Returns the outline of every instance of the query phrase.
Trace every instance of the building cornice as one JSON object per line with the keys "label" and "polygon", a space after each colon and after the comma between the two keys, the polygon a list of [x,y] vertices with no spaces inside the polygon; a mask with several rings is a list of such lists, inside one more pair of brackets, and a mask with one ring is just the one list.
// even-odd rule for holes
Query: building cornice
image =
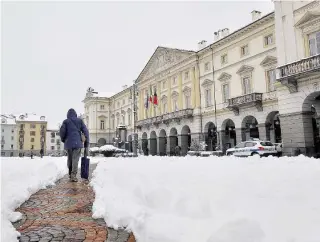
{"label": "building cornice", "polygon": [[230,42],[245,35],[246,34],[250,31],[259,27],[262,25],[272,21],[274,21],[274,12],[271,12],[263,17],[239,29],[225,37],[215,42],[203,49],[197,52],[199,54],[204,54],[208,52],[211,52],[211,49],[214,49],[220,47],[225,44]]}

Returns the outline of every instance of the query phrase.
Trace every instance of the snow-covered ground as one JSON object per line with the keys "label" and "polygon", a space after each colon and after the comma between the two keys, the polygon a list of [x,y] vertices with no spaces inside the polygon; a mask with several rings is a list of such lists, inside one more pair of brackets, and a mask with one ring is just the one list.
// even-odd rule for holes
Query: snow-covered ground
{"label": "snow-covered ground", "polygon": [[[10,222],[13,222],[21,219],[21,214],[13,211],[18,207],[34,193],[41,189],[42,189],[49,185],[53,185],[55,181],[63,177],[68,172],[67,167],[67,157],[45,157],[42,159],[37,157],[33,159],[27,158],[8,158],[2,157],[1,160],[1,241],[8,242],[18,241],[17,237],[19,234],[14,228]],[[91,158],[91,163],[96,163],[100,160],[106,159],[102,157],[100,158]]]}
{"label": "snow-covered ground", "polygon": [[109,226],[118,227],[126,227],[134,232],[138,242],[314,242],[320,242],[320,160],[303,157],[264,158],[252,157],[247,158],[225,157],[211,157],[207,158],[193,157],[146,157],[142,157],[130,159],[108,158],[106,162],[100,162],[95,170],[92,184],[96,193],[96,199],[93,206],[94,218],[103,217]]}

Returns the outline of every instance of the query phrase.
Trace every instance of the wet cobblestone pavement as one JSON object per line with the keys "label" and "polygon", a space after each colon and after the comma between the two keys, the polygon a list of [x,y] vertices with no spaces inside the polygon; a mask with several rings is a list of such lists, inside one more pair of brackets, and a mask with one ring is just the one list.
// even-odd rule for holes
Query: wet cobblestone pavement
{"label": "wet cobblestone pavement", "polygon": [[[135,242],[134,236],[123,230],[116,231],[107,227],[103,219],[93,219],[91,210],[94,199],[94,194],[93,190],[86,182],[81,179],[76,183],[69,182],[68,175],[58,181],[56,185],[39,191],[31,196],[29,200],[22,204],[16,211],[23,213],[23,219],[14,224],[15,228],[22,234],[18,241],[25,242],[33,242],[38,241],[42,242],[57,241],[69,242],[92,241],[123,242]],[[96,165],[90,165],[91,175]]]}

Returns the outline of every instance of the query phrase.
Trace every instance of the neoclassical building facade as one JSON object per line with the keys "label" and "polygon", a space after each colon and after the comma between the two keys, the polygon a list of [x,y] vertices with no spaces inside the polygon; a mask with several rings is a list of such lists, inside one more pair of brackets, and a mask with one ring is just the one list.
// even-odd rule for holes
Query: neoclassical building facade
{"label": "neoclassical building facade", "polygon": [[[214,42],[208,45],[202,40],[197,51],[159,47],[155,51],[135,81],[133,86],[127,87],[119,93],[105,97],[88,90],[85,100],[85,119],[95,144],[111,143],[116,139],[122,140],[132,148],[132,134],[136,126],[140,148],[152,155],[166,155],[174,152],[176,146],[181,146],[181,154],[185,155],[194,143],[205,142],[207,150],[224,150],[250,138],[257,138],[283,144],[284,154],[293,155],[299,150],[305,154],[312,155],[319,151],[319,118],[320,106],[318,69],[320,65],[318,47],[320,40],[319,2],[283,2],[275,1],[275,12],[262,16],[259,11],[252,11],[252,21],[247,25],[231,33],[225,28],[214,33]],[[136,100],[136,119],[134,123],[134,109],[133,100]],[[120,136],[119,127],[126,130],[125,135]],[[106,126],[101,126],[102,120]]]}
{"label": "neoclassical building facade", "polygon": [[284,153],[287,154],[302,153],[308,155],[320,154],[320,140],[319,136],[320,116],[320,77],[319,73],[320,63],[320,1],[274,1],[275,9],[277,56],[278,60],[277,79],[278,104],[282,126]]}

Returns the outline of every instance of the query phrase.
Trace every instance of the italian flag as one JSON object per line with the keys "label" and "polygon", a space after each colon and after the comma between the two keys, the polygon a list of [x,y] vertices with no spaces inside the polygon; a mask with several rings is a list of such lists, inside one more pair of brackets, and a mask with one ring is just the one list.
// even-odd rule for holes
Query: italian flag
{"label": "italian flag", "polygon": [[156,90],[155,88],[153,98],[153,103],[154,105],[158,105],[158,102]]}
{"label": "italian flag", "polygon": [[152,104],[153,99],[152,92],[152,87],[150,85],[150,95],[149,100]]}

